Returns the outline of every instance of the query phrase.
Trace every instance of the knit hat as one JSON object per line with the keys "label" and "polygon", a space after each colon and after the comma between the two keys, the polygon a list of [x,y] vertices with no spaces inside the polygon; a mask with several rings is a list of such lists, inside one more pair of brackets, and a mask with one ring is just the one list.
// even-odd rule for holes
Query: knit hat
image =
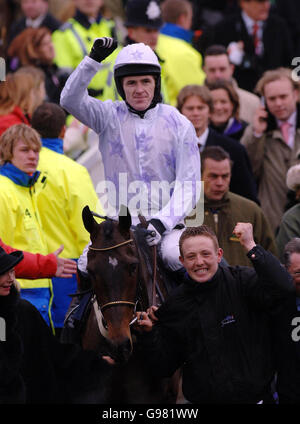
{"label": "knit hat", "polygon": [[6,253],[2,247],[0,247],[0,275],[4,274],[5,273],[17,265],[23,258],[23,252],[21,251],[15,251],[9,254]]}

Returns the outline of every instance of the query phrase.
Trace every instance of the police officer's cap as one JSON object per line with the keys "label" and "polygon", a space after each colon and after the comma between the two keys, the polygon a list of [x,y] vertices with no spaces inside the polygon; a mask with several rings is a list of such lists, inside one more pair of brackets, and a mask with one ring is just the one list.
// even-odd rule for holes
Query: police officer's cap
{"label": "police officer's cap", "polygon": [[127,4],[126,11],[126,16],[125,27],[135,27],[139,26],[147,28],[156,29],[160,29],[163,23],[161,12],[158,2],[154,0],[129,0]]}

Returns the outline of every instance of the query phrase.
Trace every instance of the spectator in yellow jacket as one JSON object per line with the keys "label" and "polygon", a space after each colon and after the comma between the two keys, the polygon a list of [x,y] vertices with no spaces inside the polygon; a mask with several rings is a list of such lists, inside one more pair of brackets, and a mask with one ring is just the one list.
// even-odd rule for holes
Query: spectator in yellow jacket
{"label": "spectator in yellow jacket", "polygon": [[[40,173],[36,171],[38,163],[41,146],[40,138],[37,132],[25,124],[18,124],[10,127],[0,136],[0,159],[1,163],[0,174],[0,233],[5,243],[13,246],[17,249],[24,250],[33,253],[47,254],[49,252],[42,226],[41,220],[37,205],[38,188],[37,181]],[[53,298],[52,283],[48,277],[43,279],[27,280],[19,279],[22,297],[29,301],[38,309],[45,321],[53,327],[51,306]]]}
{"label": "spectator in yellow jacket", "polygon": [[[103,5],[103,0],[95,0],[91,1],[81,0],[73,0],[75,8],[75,14],[57,30],[52,34],[52,38],[56,52],[55,61],[56,65],[60,68],[68,68],[75,69],[86,55],[90,52],[95,38],[105,37],[110,37],[114,35],[114,22],[103,17],[101,13],[101,8]],[[93,79],[89,86],[89,94],[94,97],[104,100],[103,95],[103,90],[113,82],[110,66],[110,62],[114,57],[110,57],[101,70]],[[115,51],[115,56],[118,54]]]}
{"label": "spectator in yellow jacket", "polygon": [[164,72],[166,81],[166,85],[170,104],[176,107],[176,100],[180,90],[187,85],[194,84],[203,85],[205,78],[205,74],[202,68],[202,56],[191,44],[193,34],[191,30],[193,11],[191,3],[187,0],[165,0],[161,7],[163,20],[165,23],[160,32],[156,52],[165,60],[164,67]]}

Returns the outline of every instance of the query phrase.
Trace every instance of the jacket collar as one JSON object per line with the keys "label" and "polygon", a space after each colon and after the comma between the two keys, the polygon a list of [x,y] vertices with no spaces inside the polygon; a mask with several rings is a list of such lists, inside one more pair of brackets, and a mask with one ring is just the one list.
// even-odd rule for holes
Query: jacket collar
{"label": "jacket collar", "polygon": [[32,176],[29,175],[19,169],[12,164],[7,162],[0,169],[0,175],[1,175],[5,176],[11,180],[16,184],[25,187],[32,187],[35,183],[39,177],[40,173],[39,171],[35,171]]}
{"label": "jacket collar", "polygon": [[232,134],[234,134],[243,129],[243,127],[242,123],[235,118],[234,117],[231,123],[229,123],[229,127],[227,124],[226,130],[225,128],[224,134],[229,136]]}
{"label": "jacket collar", "polygon": [[63,154],[63,140],[60,138],[42,138],[42,143],[43,147],[45,147],[53,151],[58,153]]}
{"label": "jacket collar", "polygon": [[191,43],[193,38],[193,31],[189,30],[187,30],[175,24],[171,23],[165,23],[161,29],[160,33],[176,38],[178,38],[185,41],[189,43]]}
{"label": "jacket collar", "polygon": [[228,205],[230,201],[230,199],[227,191],[221,200],[216,201],[208,199],[205,197],[204,204],[205,202],[205,208],[218,209],[222,208]]}
{"label": "jacket collar", "polygon": [[217,271],[211,279],[205,282],[201,283],[198,282],[194,280],[189,276],[187,272],[185,273],[184,278],[184,283],[187,289],[193,291],[194,291],[198,294],[208,290],[214,289],[218,283],[218,279],[220,275],[220,267],[219,265]]}
{"label": "jacket collar", "polygon": [[[77,9],[76,10],[74,18],[77,22],[85,28],[88,29],[90,28],[92,24],[88,18],[87,16]],[[98,25],[99,24],[102,18],[102,15],[99,13],[95,21]]]}

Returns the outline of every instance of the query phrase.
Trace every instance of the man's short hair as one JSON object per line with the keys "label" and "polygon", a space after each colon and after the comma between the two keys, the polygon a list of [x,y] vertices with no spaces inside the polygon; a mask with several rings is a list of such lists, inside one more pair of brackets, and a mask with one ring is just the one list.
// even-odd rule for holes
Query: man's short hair
{"label": "man's short hair", "polygon": [[204,236],[210,238],[213,242],[216,252],[219,247],[219,244],[216,235],[212,229],[206,225],[200,225],[202,226],[194,227],[187,227],[181,235],[180,239],[179,240],[179,248],[180,254],[183,258],[184,257],[182,247],[185,240],[191,237],[202,236]]}
{"label": "man's short hair", "polygon": [[162,17],[164,22],[176,24],[177,23],[180,16],[188,14],[190,10],[193,10],[192,5],[188,0],[164,0],[161,5]]}
{"label": "man's short hair", "polygon": [[210,91],[206,86],[194,85],[187,85],[181,89],[177,97],[177,107],[180,112],[181,112],[182,108],[189,97],[194,96],[195,96],[199,97],[201,101],[207,105],[208,105],[210,112],[212,112],[213,108],[213,104],[212,97]]}
{"label": "man's short hair", "polygon": [[204,59],[208,56],[215,56],[226,55],[228,58],[229,61],[229,56],[226,47],[222,45],[218,45],[214,44],[216,45],[212,45],[207,48],[204,53]]}
{"label": "man's short hair", "polygon": [[62,108],[58,105],[54,103],[45,102],[36,109],[33,114],[31,122],[32,127],[37,130],[42,138],[58,138],[65,124],[66,118],[66,114]]}
{"label": "man's short hair", "polygon": [[203,172],[205,168],[205,160],[207,159],[211,159],[220,162],[224,160],[228,159],[230,163],[230,166],[232,166],[232,162],[229,153],[226,151],[220,146],[206,146],[201,153],[201,172]]}
{"label": "man's short hair", "polygon": [[36,147],[40,151],[42,145],[41,142],[40,137],[36,130],[27,125],[22,123],[23,124],[17,124],[10,127],[4,132],[2,134],[0,138],[0,164],[3,164],[7,162],[11,162],[13,155],[13,150],[16,143],[21,140],[31,146]]}
{"label": "man's short hair", "polygon": [[292,70],[287,68],[286,68],[281,67],[274,70],[269,70],[265,72],[257,83],[257,84],[255,88],[255,92],[260,95],[264,96],[264,89],[266,85],[267,84],[271,82],[272,82],[286,78],[287,79],[291,82],[292,88],[299,91],[299,82],[295,81],[292,77]]}
{"label": "man's short hair", "polygon": [[239,119],[239,112],[240,102],[238,94],[232,83],[230,81],[222,80],[218,80],[211,82],[207,82],[207,86],[211,92],[212,90],[222,89],[226,91],[231,102],[233,106],[233,110],[232,115],[237,119]]}
{"label": "man's short hair", "polygon": [[296,237],[294,238],[292,238],[285,246],[283,256],[283,262],[286,268],[288,268],[290,265],[290,258],[292,254],[292,253],[296,253],[300,254],[300,238]]}

